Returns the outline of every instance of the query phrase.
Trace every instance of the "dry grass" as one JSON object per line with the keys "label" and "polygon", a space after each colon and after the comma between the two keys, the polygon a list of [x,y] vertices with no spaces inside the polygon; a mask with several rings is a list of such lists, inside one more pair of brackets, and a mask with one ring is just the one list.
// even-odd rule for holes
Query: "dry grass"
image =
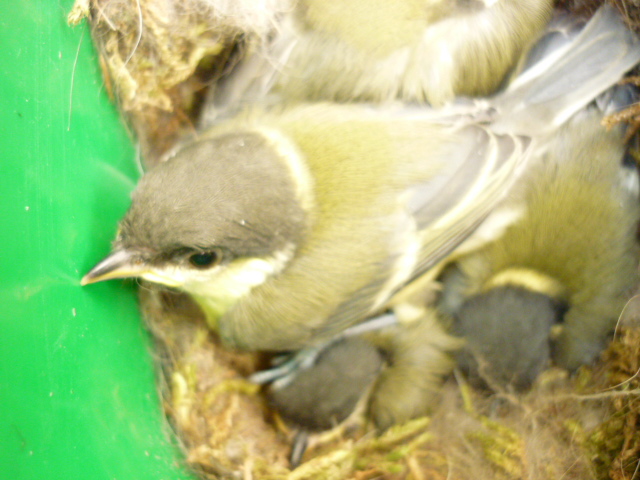
{"label": "dry grass", "polygon": [[98,50],[106,89],[117,102],[123,115],[140,143],[143,156],[148,164],[153,164],[181,138],[192,133],[207,89],[226,73],[246,51],[256,46],[274,27],[278,13],[288,7],[288,0],[78,0],[68,18],[72,25],[86,17],[91,25],[93,41]]}

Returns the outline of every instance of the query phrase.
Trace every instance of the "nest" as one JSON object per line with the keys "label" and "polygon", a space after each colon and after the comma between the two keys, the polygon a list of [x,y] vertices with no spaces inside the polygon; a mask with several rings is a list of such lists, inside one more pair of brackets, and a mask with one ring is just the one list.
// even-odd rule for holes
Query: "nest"
{"label": "nest", "polygon": [[453,376],[444,384],[442,396],[431,417],[423,417],[395,427],[379,436],[358,416],[333,430],[313,437],[301,466],[291,470],[288,461],[293,434],[270,408],[257,386],[248,382],[245,377],[266,365],[260,355],[232,353],[221,347],[215,335],[207,327],[197,306],[187,296],[145,287],[141,292],[144,317],[155,338],[165,412],[184,448],[188,465],[203,478],[214,480],[219,478],[302,479],[398,479],[433,480],[458,479],[596,479],[629,480],[640,471],[640,357],[640,327],[621,328],[595,367],[583,367],[573,378],[561,369],[551,369],[542,374],[530,392],[519,396],[503,391],[491,395],[471,389],[460,375]]}
{"label": "nest", "polygon": [[[594,368],[583,367],[574,378],[554,369],[545,373],[527,395],[517,396],[504,392],[491,395],[470,389],[459,376],[446,381],[440,403],[430,418],[419,418],[377,436],[362,418],[355,418],[334,430],[314,437],[299,468],[290,470],[288,459],[293,434],[270,408],[258,387],[245,380],[249,374],[265,366],[265,359],[259,354],[238,354],[224,350],[206,325],[201,312],[186,296],[146,287],[141,292],[143,314],[155,339],[161,391],[166,414],[183,447],[187,464],[203,478],[316,479],[559,479],[640,479],[640,327],[622,328]],[[290,8],[290,0],[184,0],[78,0],[69,18],[71,24],[88,18],[99,54],[106,89],[118,105],[139,143],[147,166],[157,161],[181,139],[194,133],[207,90],[276,28],[278,15]],[[630,27],[640,31],[640,8],[634,1],[610,0],[622,11]],[[592,13],[602,1],[558,1],[560,7]]]}
{"label": "nest", "polygon": [[621,14],[625,22],[630,29],[636,32],[640,32],[640,3],[636,0],[610,0],[606,1],[600,0],[556,0],[556,7],[576,14],[590,17],[603,3],[608,3],[614,6]]}

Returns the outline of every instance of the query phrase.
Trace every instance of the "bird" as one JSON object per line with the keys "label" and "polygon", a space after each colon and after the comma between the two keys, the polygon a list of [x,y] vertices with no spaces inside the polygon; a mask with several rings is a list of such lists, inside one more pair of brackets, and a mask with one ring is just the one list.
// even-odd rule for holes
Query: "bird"
{"label": "bird", "polygon": [[308,434],[334,428],[351,416],[360,404],[364,419],[373,423],[374,427],[381,432],[392,426],[429,413],[438,395],[441,380],[454,368],[450,352],[462,347],[463,341],[448,334],[435,309],[414,300],[414,306],[421,313],[410,323],[400,323],[396,314],[388,313],[349,328],[330,341],[312,348],[307,348],[275,357],[275,367],[252,374],[249,378],[252,383],[268,384],[267,396],[271,405],[296,431],[292,451],[292,464],[297,464],[305,450]]}
{"label": "bird", "polygon": [[631,85],[615,86],[599,97],[589,107],[578,113],[548,139],[546,148],[539,153],[540,158],[512,189],[508,203],[521,205],[526,212],[498,238],[481,249],[459,258],[445,269],[442,280],[441,310],[454,318],[454,332],[467,340],[467,346],[459,355],[461,368],[473,377],[494,380],[499,387],[513,386],[517,391],[529,388],[540,372],[551,362],[570,371],[593,362],[614,330],[620,314],[638,278],[639,251],[636,234],[640,213],[638,171],[628,154],[623,125],[607,130],[602,125],[602,118],[637,101],[637,89]]}
{"label": "bird", "polygon": [[83,285],[113,278],[137,277],[190,294],[205,312],[209,326],[218,332],[223,343],[231,348],[253,351],[291,351],[327,342],[345,329],[386,311],[402,289],[423,278],[455,251],[460,253],[488,242],[487,231],[513,222],[518,213],[493,215],[514,183],[527,172],[531,159],[557,129],[640,60],[637,39],[621,23],[611,9],[602,9],[558,56],[530,67],[501,94],[482,102],[461,102],[447,109],[431,109],[409,105],[384,107],[366,104],[305,103],[264,107],[256,105],[207,129],[143,176],[133,193],[131,206],[119,225],[111,253],[81,279]]}
{"label": "bird", "polygon": [[267,398],[271,407],[277,411],[284,420],[296,430],[290,460],[293,467],[299,464],[305,451],[309,434],[334,428],[351,416],[378,376],[383,360],[382,353],[370,342],[359,336],[342,336],[321,349],[292,375],[282,377],[270,384],[267,390]]}
{"label": "bird", "polygon": [[560,323],[565,309],[563,303],[547,295],[517,286],[495,287],[484,293],[468,298],[451,314],[454,319],[451,323],[451,333],[465,340],[464,346],[454,353],[457,365],[473,386],[500,392],[523,392],[530,388],[543,370],[550,366],[550,339],[553,327]]}
{"label": "bird", "polygon": [[374,344],[358,336],[340,338],[320,350],[317,357],[308,367],[299,369],[289,381],[284,382],[280,379],[270,385],[268,392],[269,401],[279,412],[284,419],[307,431],[316,431],[327,430],[339,424],[351,414],[365,391],[377,377],[384,357]]}
{"label": "bird", "polygon": [[378,104],[398,101],[441,106],[460,96],[478,97],[493,94],[505,83],[521,57],[544,30],[553,12],[553,2],[549,0],[403,0],[395,2],[376,0],[361,0],[346,2],[338,0],[298,0],[286,13],[278,16],[271,36],[259,45],[244,53],[244,57],[210,92],[210,106],[204,117],[218,118],[231,107],[259,98],[272,97],[275,101],[292,103],[325,101],[342,103],[363,102]]}
{"label": "bird", "polygon": [[365,416],[373,425],[378,432],[382,432],[393,426],[429,414],[438,400],[442,382],[455,366],[454,355],[464,344],[464,339],[458,338],[452,335],[446,320],[437,310],[428,304],[423,304],[421,308],[415,302],[412,308],[418,308],[419,313],[413,315],[412,321],[406,321],[406,314],[401,316],[394,325],[372,331],[363,335],[365,339],[377,348],[382,354],[384,362],[373,386],[367,393]]}
{"label": "bird", "polygon": [[[622,127],[608,131],[601,126],[602,117],[637,100],[634,90],[627,86],[611,88],[546,138],[544,148],[537,149],[532,159],[533,166],[516,184],[505,202],[512,209],[517,206],[525,212],[503,235],[482,249],[462,256],[446,266],[441,277],[443,291],[439,309],[426,309],[412,324],[387,326],[366,334],[366,340],[382,354],[383,362],[373,386],[341,389],[336,388],[364,370],[358,365],[353,369],[336,367],[331,376],[333,402],[343,401],[346,396],[367,396],[367,416],[380,431],[415,417],[428,414],[436,398],[440,379],[454,367],[447,351],[456,357],[458,367],[468,374],[474,384],[496,389],[522,391],[530,387],[543,369],[549,366],[553,352],[574,349],[578,337],[578,348],[564,360],[554,353],[558,364],[570,369],[591,361],[614,324],[629,289],[637,280],[638,251],[634,233],[639,218],[637,173],[627,155]],[[275,408],[303,412],[318,421],[313,410],[300,408],[301,400],[315,395],[319,388],[311,386],[281,397]],[[309,369],[299,385],[295,373],[286,380],[299,387],[322,382],[329,376]],[[541,260],[546,258],[566,284],[532,268],[527,259]],[[554,51],[558,37],[552,30],[548,39],[541,41],[533,55],[544,57],[544,49]],[[567,319],[569,324],[552,349],[553,331]],[[515,265],[499,271],[493,260],[501,255]],[[583,318],[572,316],[576,311],[587,309],[592,313]],[[448,333],[443,328],[450,322],[452,326]],[[600,259],[584,263],[583,258]],[[479,287],[479,278],[488,283]],[[581,339],[581,332],[592,332]],[[317,401],[327,402],[322,394]]]}
{"label": "bird", "polygon": [[[397,289],[432,263],[432,259],[455,245],[448,218],[440,218],[442,207],[431,200],[451,190],[445,209],[477,198],[480,205],[461,218],[451,218],[451,225],[463,235],[480,221],[489,205],[498,200],[522,158],[476,161],[475,151],[493,136],[483,126],[455,129],[403,110],[391,118],[388,112],[360,105],[311,104],[278,111],[262,111],[224,123],[143,176],[132,196],[132,205],[120,224],[112,255],[83,278],[83,283],[115,277],[135,276],[189,293],[203,309],[211,326],[227,346],[243,350],[287,351],[314,345],[381,311]],[[453,161],[447,153],[463,141],[463,154]],[[471,188],[479,182],[488,182],[492,189]],[[519,145],[519,137],[505,140],[512,145]],[[434,151],[442,151],[442,156],[431,160]],[[458,182],[456,190],[447,185],[447,181]],[[422,240],[428,233],[431,238],[427,246]]]}

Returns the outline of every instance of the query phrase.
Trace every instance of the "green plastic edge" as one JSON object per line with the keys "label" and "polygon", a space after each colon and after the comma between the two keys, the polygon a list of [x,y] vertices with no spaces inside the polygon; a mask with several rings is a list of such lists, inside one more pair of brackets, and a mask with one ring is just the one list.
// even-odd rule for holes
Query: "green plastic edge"
{"label": "green plastic edge", "polygon": [[129,194],[138,175],[135,152],[115,109],[107,97],[86,22],[72,29],[65,22],[73,1],[3,1],[0,34],[0,172],[1,176],[0,203],[0,388],[0,479],[15,480],[27,479],[104,480],[194,479],[184,466],[184,461],[166,426],[156,388],[150,338],[142,326],[132,285],[114,281],[80,288],[79,281],[83,273],[107,253],[117,222],[129,204]]}

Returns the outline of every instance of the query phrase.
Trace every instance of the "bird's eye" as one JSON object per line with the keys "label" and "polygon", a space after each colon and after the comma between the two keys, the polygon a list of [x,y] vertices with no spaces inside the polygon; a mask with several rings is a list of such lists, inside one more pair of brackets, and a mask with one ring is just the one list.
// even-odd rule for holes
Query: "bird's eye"
{"label": "bird's eye", "polygon": [[191,265],[197,268],[201,269],[205,269],[213,266],[220,262],[220,254],[215,251],[208,251],[206,252],[201,252],[195,253],[189,256],[189,261]]}

